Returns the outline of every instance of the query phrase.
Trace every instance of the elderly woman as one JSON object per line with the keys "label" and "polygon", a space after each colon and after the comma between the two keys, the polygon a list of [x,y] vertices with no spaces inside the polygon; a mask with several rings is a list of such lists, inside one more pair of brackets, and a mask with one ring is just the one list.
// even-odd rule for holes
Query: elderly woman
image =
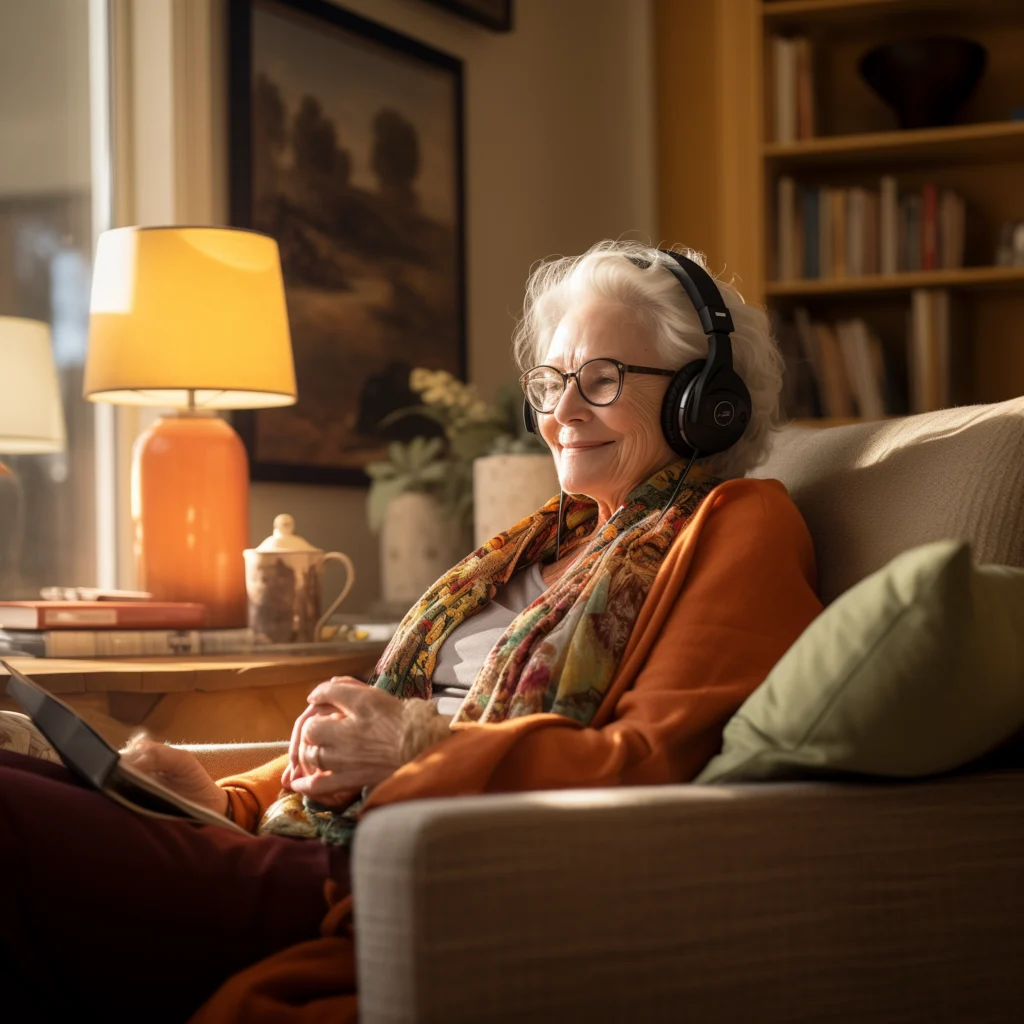
{"label": "elderly woman", "polygon": [[[85,790],[73,788],[59,767],[5,754],[0,782],[5,878],[28,878],[20,918],[5,921],[6,960],[17,965],[37,1011],[45,978],[53,1014],[69,1003],[96,1007],[113,1020],[112,1003],[174,971],[174,987],[143,1013],[148,1019],[245,1020],[356,1019],[346,844],[360,818],[381,806],[421,798],[559,788],[686,782],[718,751],[724,724],[818,612],[813,548],[803,520],[779,481],[743,478],[770,449],[783,366],[764,313],[722,284],[723,308],[701,266],[634,243],[602,242],[578,258],[552,260],[533,269],[515,342],[530,423],[552,450],[563,494],[461,560],[408,612],[369,683],[336,678],[315,688],[294,728],[288,755],[255,771],[214,783],[187,753],[143,740],[130,745],[125,757],[262,838],[141,819]],[[461,698],[453,717],[439,715],[431,697],[442,691]],[[320,836],[322,844],[274,838],[274,834]],[[93,897],[68,896],[99,879]],[[58,829],[74,843],[42,842]],[[93,921],[92,947],[80,942]]]}

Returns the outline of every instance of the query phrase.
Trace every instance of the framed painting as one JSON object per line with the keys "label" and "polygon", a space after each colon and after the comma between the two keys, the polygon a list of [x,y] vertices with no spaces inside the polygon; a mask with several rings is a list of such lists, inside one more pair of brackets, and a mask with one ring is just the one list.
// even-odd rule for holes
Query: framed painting
{"label": "framed painting", "polygon": [[298,386],[298,403],[291,407],[235,413],[233,420],[248,449],[253,480],[366,485],[365,464],[385,456],[387,442],[438,432],[432,421],[402,419],[381,423],[392,412],[417,402],[408,384],[411,369],[421,365],[466,379],[462,63],[458,59],[321,0],[229,0],[229,183],[231,223],[271,234],[280,246]]}
{"label": "framed painting", "polygon": [[470,20],[478,22],[495,31],[507,32],[512,30],[512,12],[513,0],[427,0],[439,6],[443,7]]}

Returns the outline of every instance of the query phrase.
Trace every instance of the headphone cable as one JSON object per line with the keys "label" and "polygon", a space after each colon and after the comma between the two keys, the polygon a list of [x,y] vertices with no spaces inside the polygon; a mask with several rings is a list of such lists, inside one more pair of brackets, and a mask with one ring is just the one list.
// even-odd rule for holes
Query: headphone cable
{"label": "headphone cable", "polygon": [[684,471],[676,485],[668,501],[664,507],[658,521],[659,524],[675,500],[692,467],[695,460],[698,456],[699,452],[695,448]]}

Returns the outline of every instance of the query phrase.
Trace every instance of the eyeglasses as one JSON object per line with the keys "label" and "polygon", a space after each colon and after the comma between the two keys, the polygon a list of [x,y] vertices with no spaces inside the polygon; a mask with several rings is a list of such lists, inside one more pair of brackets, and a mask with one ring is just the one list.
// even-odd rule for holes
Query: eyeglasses
{"label": "eyeglasses", "polygon": [[527,400],[532,408],[539,413],[549,413],[553,412],[566,388],[569,379],[574,377],[581,397],[590,404],[596,406],[607,406],[613,404],[621,394],[624,376],[628,372],[672,377],[676,371],[665,369],[626,364],[607,358],[595,358],[584,363],[574,372],[564,372],[548,365],[539,365],[525,372],[519,379]]}

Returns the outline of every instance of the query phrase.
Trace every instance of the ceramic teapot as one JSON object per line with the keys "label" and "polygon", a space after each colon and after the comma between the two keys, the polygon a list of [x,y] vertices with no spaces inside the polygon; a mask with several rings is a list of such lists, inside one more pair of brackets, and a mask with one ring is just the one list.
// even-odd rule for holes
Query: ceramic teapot
{"label": "ceramic teapot", "polygon": [[[292,516],[283,514],[275,517],[272,535],[255,548],[244,550],[249,625],[259,642],[307,642],[320,640],[323,626],[346,598],[355,580],[355,570],[348,556],[339,552],[327,552],[315,547],[294,532],[295,524]],[[339,561],[347,570],[343,589],[326,610],[322,612],[321,601],[324,566],[331,561]]]}

